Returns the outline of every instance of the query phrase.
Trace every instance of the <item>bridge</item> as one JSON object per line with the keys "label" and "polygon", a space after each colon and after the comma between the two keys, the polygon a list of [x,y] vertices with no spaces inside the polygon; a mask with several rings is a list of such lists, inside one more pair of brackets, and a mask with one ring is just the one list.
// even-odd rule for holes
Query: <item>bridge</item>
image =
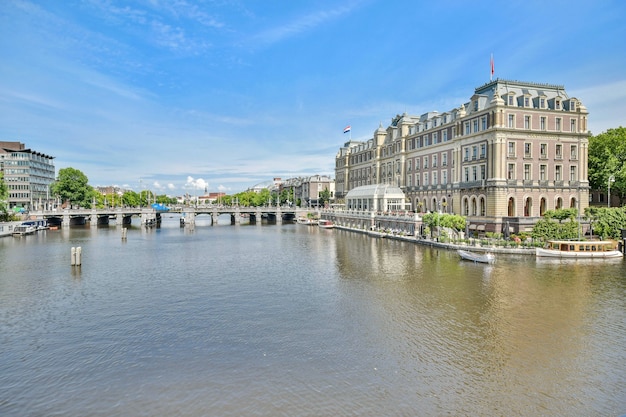
{"label": "bridge", "polygon": [[35,218],[48,220],[49,225],[67,227],[74,225],[83,225],[89,222],[91,226],[104,225],[108,224],[114,218],[117,225],[130,225],[133,217],[140,217],[142,225],[151,225],[160,222],[162,213],[181,213],[181,224],[193,226],[197,215],[211,215],[211,224],[215,223],[220,215],[227,214],[231,216],[231,224],[240,223],[243,216],[249,216],[250,222],[260,224],[263,217],[267,218],[269,222],[280,223],[284,220],[291,220],[301,217],[306,217],[308,213],[313,212],[313,209],[286,206],[248,207],[234,206],[230,207],[220,206],[209,206],[207,207],[183,207],[179,209],[172,209],[167,211],[157,210],[151,207],[124,207],[96,209],[85,209],[81,208],[73,209],[50,210],[30,211],[30,216]]}

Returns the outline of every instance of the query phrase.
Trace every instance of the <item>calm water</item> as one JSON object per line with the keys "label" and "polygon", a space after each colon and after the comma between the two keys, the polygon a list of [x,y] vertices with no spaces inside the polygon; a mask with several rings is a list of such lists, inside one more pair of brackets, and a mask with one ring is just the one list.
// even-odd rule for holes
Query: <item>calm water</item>
{"label": "calm water", "polygon": [[[25,238],[0,238],[0,416],[462,416],[616,416],[626,413],[626,261],[565,262],[537,261],[533,257],[499,256],[495,265],[487,266],[461,262],[455,253],[345,232],[298,225],[197,225],[194,233],[178,228],[178,219],[167,218],[160,230],[130,228],[126,242],[121,240],[119,227],[49,231]],[[82,246],[83,267],[71,269],[69,256],[71,246]]]}

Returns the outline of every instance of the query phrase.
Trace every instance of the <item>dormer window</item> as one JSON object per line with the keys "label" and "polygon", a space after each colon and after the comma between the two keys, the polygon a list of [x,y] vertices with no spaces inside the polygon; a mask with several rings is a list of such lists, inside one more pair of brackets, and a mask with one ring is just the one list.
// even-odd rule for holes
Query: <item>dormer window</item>
{"label": "dormer window", "polygon": [[545,98],[541,97],[543,98],[540,98],[540,107],[541,109],[545,109],[545,106],[546,102]]}
{"label": "dormer window", "polygon": [[556,110],[560,110],[561,108],[561,101],[557,99],[555,102],[555,108]]}
{"label": "dormer window", "polygon": [[570,100],[569,108],[572,112],[576,111],[576,101],[574,100]]}
{"label": "dormer window", "polygon": [[474,111],[478,111],[478,100],[475,100],[474,103]]}
{"label": "dormer window", "polygon": [[529,106],[530,108],[530,98],[528,97],[524,97],[524,107],[528,108]]}
{"label": "dormer window", "polygon": [[514,104],[514,96],[512,95],[508,95],[508,104],[509,106],[513,106]]}

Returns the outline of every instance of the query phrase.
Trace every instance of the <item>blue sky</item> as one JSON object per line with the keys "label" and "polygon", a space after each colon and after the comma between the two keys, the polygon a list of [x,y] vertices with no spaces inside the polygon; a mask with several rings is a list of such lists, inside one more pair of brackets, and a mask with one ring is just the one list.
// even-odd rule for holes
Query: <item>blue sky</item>
{"label": "blue sky", "polygon": [[54,156],[57,170],[71,166],[84,172],[93,186],[115,185],[137,190],[144,188],[170,195],[221,191],[234,194],[265,180],[320,174],[334,176],[334,156],[348,137],[342,130],[350,124],[352,140],[368,140],[381,123],[386,127],[394,116],[405,112],[417,115],[433,110],[448,111],[469,100],[475,88],[489,81],[491,53],[494,57],[496,78],[564,85],[569,95],[580,99],[589,110],[592,135],[626,124],[626,1],[563,1],[423,1],[344,0],[292,1],[204,0],[74,0],[54,1],[2,0],[0,11],[0,141],[21,141],[34,150]]}

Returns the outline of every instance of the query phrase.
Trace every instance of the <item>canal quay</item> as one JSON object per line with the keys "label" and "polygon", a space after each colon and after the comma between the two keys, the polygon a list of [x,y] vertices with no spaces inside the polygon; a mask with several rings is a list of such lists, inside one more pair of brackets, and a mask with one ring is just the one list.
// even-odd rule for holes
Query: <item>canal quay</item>
{"label": "canal quay", "polygon": [[[181,213],[163,214],[159,227],[146,227],[137,216],[126,227],[77,225],[18,238],[0,238],[0,416],[238,416],[242,415],[285,416],[477,415],[492,416],[619,416],[626,413],[626,265],[624,260],[578,261],[547,260],[519,254],[497,254],[495,264],[477,264],[460,260],[455,251],[408,241],[409,236],[381,238],[340,228],[330,230],[292,223],[232,224],[229,216],[196,215],[194,228],[180,226]],[[82,247],[82,266],[70,266],[70,247]]]}

